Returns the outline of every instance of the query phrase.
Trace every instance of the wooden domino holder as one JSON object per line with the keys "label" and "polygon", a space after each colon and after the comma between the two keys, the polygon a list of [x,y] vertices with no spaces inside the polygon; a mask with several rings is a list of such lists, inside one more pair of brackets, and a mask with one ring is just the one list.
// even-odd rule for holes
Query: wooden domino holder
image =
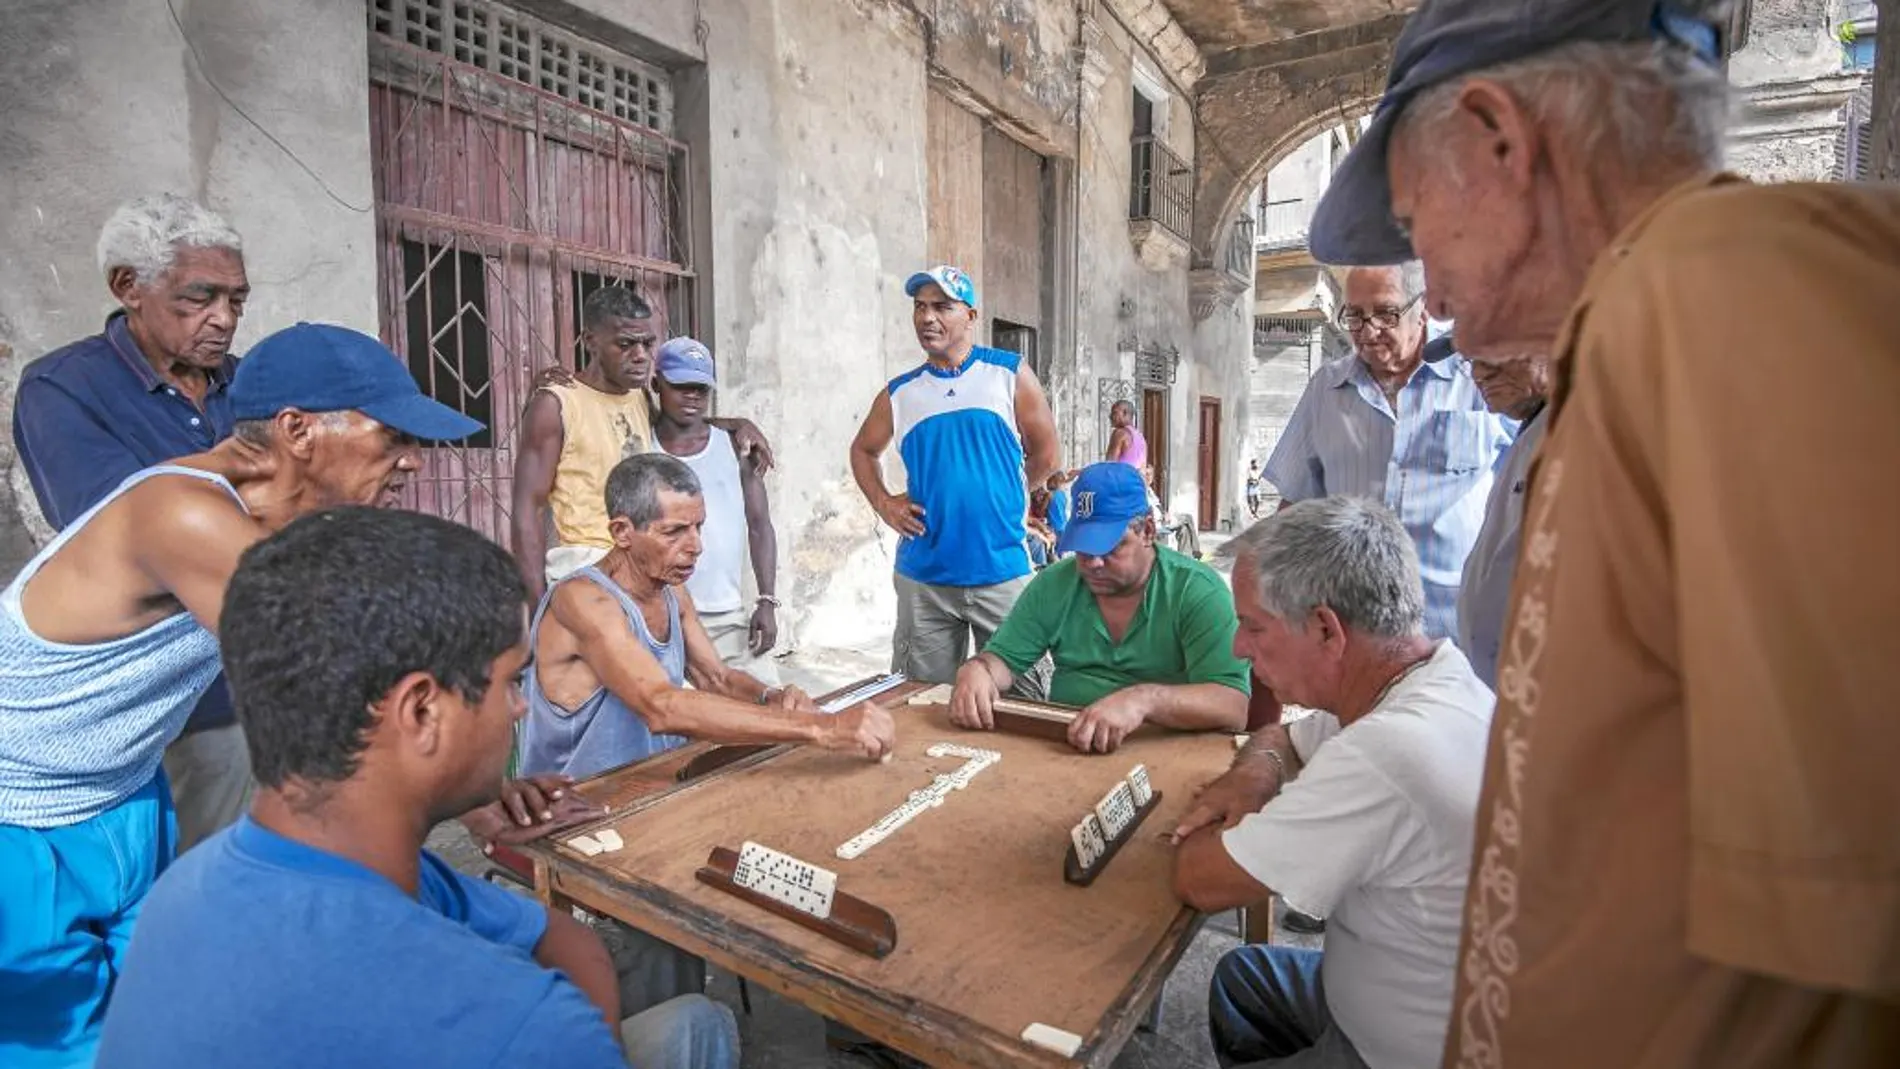
{"label": "wooden domino holder", "polygon": [[1107,841],[1105,850],[1094,866],[1086,869],[1082,868],[1074,843],[1070,843],[1065,854],[1064,869],[1064,882],[1083,887],[1088,886],[1106,869],[1121,847],[1133,838],[1137,830],[1149,814],[1157,808],[1162,798],[1162,792],[1154,789],[1147,803],[1137,808],[1121,834]]}
{"label": "wooden domino holder", "polygon": [[740,859],[737,852],[724,847],[714,847],[706,865],[696,871],[696,878],[701,882],[717,888],[874,958],[884,958],[895,949],[897,938],[896,922],[886,910],[841,891],[834,892],[830,918],[820,918],[736,883],[733,877]]}

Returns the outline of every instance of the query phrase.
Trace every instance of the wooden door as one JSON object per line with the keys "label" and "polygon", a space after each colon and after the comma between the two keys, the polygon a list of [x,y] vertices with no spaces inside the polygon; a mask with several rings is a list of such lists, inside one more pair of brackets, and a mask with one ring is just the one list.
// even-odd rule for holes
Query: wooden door
{"label": "wooden door", "polygon": [[1219,452],[1220,442],[1221,402],[1217,398],[1203,397],[1199,399],[1198,446],[1199,505],[1198,518],[1200,531],[1212,531],[1218,526],[1220,507]]}
{"label": "wooden door", "polygon": [[1148,461],[1153,473],[1153,487],[1165,511],[1172,512],[1169,502],[1168,423],[1168,391],[1161,389],[1145,389],[1142,394],[1140,429],[1143,433],[1148,447]]}

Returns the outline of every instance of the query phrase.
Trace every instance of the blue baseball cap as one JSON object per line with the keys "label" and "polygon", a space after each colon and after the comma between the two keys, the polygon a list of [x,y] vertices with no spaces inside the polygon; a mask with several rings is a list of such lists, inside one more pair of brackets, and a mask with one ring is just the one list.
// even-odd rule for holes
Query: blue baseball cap
{"label": "blue baseball cap", "polygon": [[1121,540],[1131,522],[1151,514],[1146,487],[1138,470],[1122,462],[1099,462],[1084,468],[1075,481],[1071,490],[1073,509],[1069,523],[1057,540],[1057,554],[1073,552],[1094,556],[1108,555]]}
{"label": "blue baseball cap", "polygon": [[408,435],[428,442],[464,439],[485,429],[482,423],[423,395],[402,359],[376,338],[345,327],[303,322],[276,332],[261,340],[240,362],[229,388],[233,420],[267,419],[290,407],[313,413],[354,410]]}
{"label": "blue baseball cap", "polygon": [[1533,55],[1568,43],[1666,41],[1683,47],[1712,64],[1721,63],[1723,28],[1681,4],[1646,0],[1425,0],[1408,20],[1396,44],[1385,91],[1369,126],[1339,167],[1316,208],[1308,234],[1310,253],[1324,264],[1370,266],[1398,264],[1416,257],[1410,240],[1393,219],[1387,164],[1390,135],[1402,111],[1420,92],[1464,74]]}
{"label": "blue baseball cap", "polygon": [[711,353],[703,344],[689,337],[676,337],[662,344],[658,351],[656,363],[657,372],[665,382],[675,385],[697,384],[712,387],[716,385],[715,363]]}
{"label": "blue baseball cap", "polygon": [[918,272],[909,277],[905,285],[906,297],[914,297],[924,285],[933,283],[939,286],[946,295],[973,308],[978,307],[978,296],[976,288],[969,276],[956,267],[948,265],[938,265],[927,270]]}

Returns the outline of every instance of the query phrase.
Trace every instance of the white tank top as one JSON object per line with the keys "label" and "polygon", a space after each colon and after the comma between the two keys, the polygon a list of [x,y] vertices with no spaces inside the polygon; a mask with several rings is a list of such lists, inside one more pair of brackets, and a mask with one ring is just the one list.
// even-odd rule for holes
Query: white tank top
{"label": "white tank top", "polygon": [[743,608],[742,574],[749,542],[739,464],[729,432],[712,426],[706,447],[696,454],[675,456],[691,468],[701,483],[706,519],[702,534],[702,554],[686,586],[700,614],[729,612]]}

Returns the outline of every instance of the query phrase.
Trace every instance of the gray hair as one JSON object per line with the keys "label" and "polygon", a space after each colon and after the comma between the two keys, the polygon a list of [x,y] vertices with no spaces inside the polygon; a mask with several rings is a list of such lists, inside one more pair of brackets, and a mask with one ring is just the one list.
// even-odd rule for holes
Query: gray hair
{"label": "gray hair", "polygon": [[[275,440],[275,417],[265,417],[236,421],[233,426],[232,437],[258,448],[269,448]],[[347,411],[337,410],[311,414],[317,417],[319,421],[333,430],[342,429],[347,419]]]}
{"label": "gray hair", "polygon": [[1233,540],[1235,556],[1256,568],[1256,592],[1264,609],[1282,621],[1303,627],[1311,612],[1322,605],[1332,610],[1346,627],[1369,636],[1392,639],[1418,636],[1423,632],[1424,598],[1417,554],[1411,538],[1395,516],[1381,504],[1365,498],[1335,496],[1297,503],[1251,526]]}
{"label": "gray hair", "polygon": [[97,257],[102,274],[107,276],[118,267],[130,268],[138,284],[149,285],[175,264],[178,247],[227,249],[242,254],[241,238],[224,218],[193,201],[169,192],[138,197],[116,208],[102,228],[97,247]]}
{"label": "gray hair", "polygon": [[663,488],[682,494],[698,497],[702,492],[700,482],[689,466],[672,456],[662,453],[645,453],[622,459],[611,471],[606,482],[605,499],[609,518],[624,517],[637,528],[644,528],[660,517],[659,491]]}
{"label": "gray hair", "polygon": [[1499,83],[1569,140],[1584,159],[1609,159],[1622,166],[1641,165],[1656,158],[1687,161],[1711,170],[1721,167],[1730,115],[1730,91],[1724,73],[1680,47],[1665,43],[1611,43],[1586,41],[1563,45],[1532,56],[1476,71],[1424,91],[1404,110],[1392,137],[1410,137],[1435,127],[1455,112],[1459,91],[1474,77]]}
{"label": "gray hair", "polygon": [[1416,259],[1393,265],[1359,265],[1336,268],[1335,280],[1343,287],[1347,273],[1355,271],[1383,272],[1392,271],[1398,272],[1398,281],[1402,295],[1401,304],[1408,304],[1423,294],[1426,289],[1426,278],[1423,262]]}

